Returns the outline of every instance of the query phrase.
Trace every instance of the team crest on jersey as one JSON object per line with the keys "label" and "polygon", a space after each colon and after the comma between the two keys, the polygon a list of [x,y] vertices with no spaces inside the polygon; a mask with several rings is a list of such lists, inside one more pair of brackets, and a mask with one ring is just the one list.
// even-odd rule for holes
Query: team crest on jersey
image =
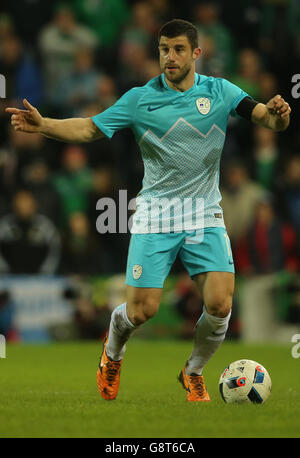
{"label": "team crest on jersey", "polygon": [[210,110],[211,106],[210,99],[203,97],[196,99],[196,105],[200,113],[204,115],[208,114]]}
{"label": "team crest on jersey", "polygon": [[137,265],[137,264],[133,266],[133,276],[135,280],[139,279],[141,277],[143,269],[141,265]]}

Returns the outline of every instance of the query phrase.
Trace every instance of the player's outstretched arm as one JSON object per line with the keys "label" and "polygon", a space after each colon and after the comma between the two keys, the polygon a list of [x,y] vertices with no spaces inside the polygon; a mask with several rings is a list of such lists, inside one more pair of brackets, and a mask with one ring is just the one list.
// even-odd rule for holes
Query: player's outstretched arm
{"label": "player's outstretched arm", "polygon": [[255,106],[252,112],[251,120],[256,124],[269,128],[275,131],[282,131],[286,130],[289,125],[290,121],[290,117],[291,109],[289,105],[280,95],[276,95],[276,96],[269,100],[268,104],[259,103]]}
{"label": "player's outstretched arm", "polygon": [[62,120],[47,118],[43,117],[36,108],[29,103],[25,98],[23,102],[26,109],[24,110],[13,108],[6,108],[6,112],[11,114],[11,123],[16,131],[31,133],[39,133],[47,137],[65,142],[67,143],[88,142],[104,137],[104,135],[97,127],[90,118],[80,118],[60,119]]}

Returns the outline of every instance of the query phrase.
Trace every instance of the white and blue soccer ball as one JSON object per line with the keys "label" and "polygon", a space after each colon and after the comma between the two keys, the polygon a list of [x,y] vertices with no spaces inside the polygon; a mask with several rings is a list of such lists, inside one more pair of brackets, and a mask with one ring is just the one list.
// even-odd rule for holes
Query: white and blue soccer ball
{"label": "white and blue soccer ball", "polygon": [[230,364],[225,368],[221,375],[219,382],[219,389],[222,399],[227,403],[256,403],[260,404],[265,402],[268,398],[270,394],[272,384],[270,376],[266,369],[259,363],[251,360],[241,359]]}

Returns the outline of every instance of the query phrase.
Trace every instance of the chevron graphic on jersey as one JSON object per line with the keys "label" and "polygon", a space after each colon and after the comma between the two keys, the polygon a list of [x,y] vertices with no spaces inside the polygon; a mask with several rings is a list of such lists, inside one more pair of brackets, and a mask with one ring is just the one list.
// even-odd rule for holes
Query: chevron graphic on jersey
{"label": "chevron graphic on jersey", "polygon": [[[174,209],[174,216],[170,218],[174,222],[185,199],[189,198],[192,202],[191,212],[185,212],[186,227],[190,228],[195,227],[192,222],[198,215],[196,202],[201,198],[204,203],[204,212],[205,226],[209,227],[224,226],[223,218],[215,219],[214,214],[222,211],[219,202],[221,198],[218,186],[219,178],[219,164],[226,133],[217,125],[213,124],[206,134],[202,132],[181,116],[160,139],[150,128],[145,132],[139,143],[144,164],[144,171],[143,188],[136,200],[137,209],[133,219],[140,217],[146,223],[149,205],[152,198],[169,199],[169,203],[175,199],[180,200],[180,205]],[[170,220],[169,208],[166,204],[157,219],[164,221]],[[153,215],[148,217],[148,221],[153,220]],[[179,226],[174,225],[175,230],[180,230]]]}
{"label": "chevron graphic on jersey", "polygon": [[214,123],[206,134],[205,134],[199,130],[191,124],[184,119],[181,116],[161,138],[157,137],[151,130],[152,129],[148,129],[141,138],[139,142],[139,145],[144,141],[146,137],[150,134],[155,137],[155,138],[161,142],[163,142],[172,132],[181,122],[184,123],[192,129],[197,133],[204,138],[207,138],[215,128],[217,130],[225,137],[225,133],[220,127],[215,124]]}

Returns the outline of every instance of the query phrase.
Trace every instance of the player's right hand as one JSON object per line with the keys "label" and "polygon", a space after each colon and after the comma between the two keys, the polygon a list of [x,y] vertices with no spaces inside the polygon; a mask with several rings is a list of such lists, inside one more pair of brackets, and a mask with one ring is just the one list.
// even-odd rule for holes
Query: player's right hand
{"label": "player's right hand", "polygon": [[32,133],[37,132],[41,132],[41,128],[43,123],[43,118],[37,109],[33,106],[24,98],[23,103],[26,109],[27,110],[23,110],[9,107],[5,109],[6,112],[11,114],[11,125],[14,127],[15,131],[25,132]]}

